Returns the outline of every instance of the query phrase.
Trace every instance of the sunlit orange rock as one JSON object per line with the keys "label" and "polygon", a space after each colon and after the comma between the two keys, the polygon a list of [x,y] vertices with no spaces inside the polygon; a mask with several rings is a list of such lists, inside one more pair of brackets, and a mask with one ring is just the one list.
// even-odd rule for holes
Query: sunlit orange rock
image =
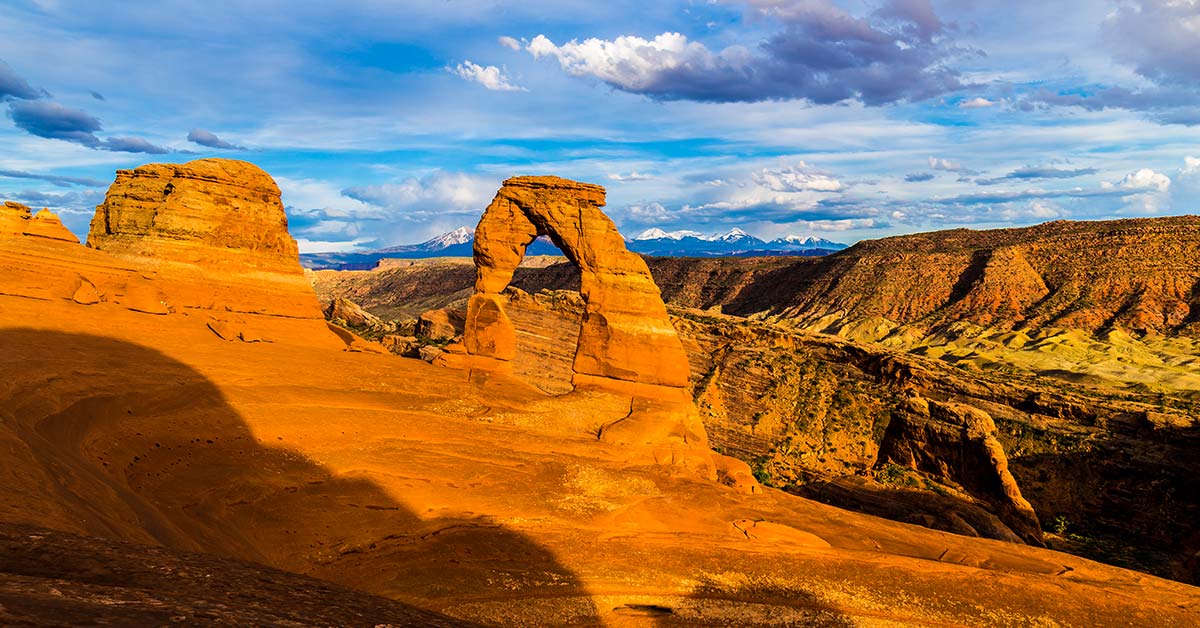
{"label": "sunlit orange rock", "polygon": [[299,263],[297,244],[287,231],[287,220],[278,186],[266,172],[249,162],[224,159],[202,159],[182,164],[149,164],[130,170],[120,170],[103,203],[96,208],[86,244],[143,270],[149,276],[168,271],[174,280],[158,286],[170,304],[179,308],[209,309],[319,319],[323,314]]}
{"label": "sunlit orange rock", "polygon": [[513,328],[503,311],[503,299],[498,295],[507,287],[528,246],[538,236],[547,235],[582,272],[581,294],[586,304],[574,365],[576,384],[629,389],[628,384],[647,384],[681,389],[687,384],[688,366],[681,342],[670,322],[659,291],[641,257],[627,250],[624,241],[612,221],[599,209],[606,203],[603,187],[554,177],[518,177],[507,180],[483,215],[476,232],[474,253],[477,267],[476,294],[470,299],[466,332],[467,351],[474,355],[505,361],[513,358]]}
{"label": "sunlit orange rock", "polygon": [[607,442],[649,448],[656,463],[690,469],[710,478],[719,478],[750,491],[758,488],[745,464],[709,452],[707,435],[688,389],[689,364],[684,350],[644,259],[629,251],[614,224],[600,209],[605,203],[605,190],[599,186],[546,176],[507,179],[480,220],[475,233],[476,292],[469,301],[463,341],[470,366],[512,373],[511,361],[516,354],[516,331],[505,309],[509,297],[503,295],[528,247],[538,236],[548,236],[580,270],[583,315],[573,362],[573,386],[603,390],[630,397],[629,415],[601,426],[598,437]]}
{"label": "sunlit orange rock", "polygon": [[78,244],[78,238],[65,227],[57,215],[47,209],[43,209],[34,215],[27,206],[11,201],[6,201],[0,209],[0,238],[24,236],[38,237]]}
{"label": "sunlit orange rock", "polygon": [[232,269],[298,272],[297,245],[288,233],[286,217],[277,185],[266,172],[248,162],[224,159],[202,159],[183,164],[149,164],[130,170],[119,170],[103,204],[99,206],[93,218],[87,242],[90,247],[120,256],[133,257],[153,256],[158,259]]}

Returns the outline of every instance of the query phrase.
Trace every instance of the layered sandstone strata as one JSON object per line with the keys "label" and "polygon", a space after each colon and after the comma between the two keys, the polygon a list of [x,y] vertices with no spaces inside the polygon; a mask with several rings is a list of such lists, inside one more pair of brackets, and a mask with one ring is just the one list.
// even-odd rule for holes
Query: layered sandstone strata
{"label": "layered sandstone strata", "polygon": [[170,274],[174,280],[160,287],[175,307],[276,315],[298,318],[321,318],[321,310],[299,264],[297,245],[288,232],[287,220],[278,186],[268,174],[249,162],[224,159],[202,159],[183,164],[150,164],[130,170],[120,170],[93,218],[86,244],[152,274],[161,272]]}
{"label": "layered sandstone strata", "polygon": [[288,233],[287,222],[278,186],[266,172],[248,162],[224,159],[202,159],[183,164],[149,164],[130,170],[119,170],[103,204],[99,206],[93,218],[87,242],[90,247],[123,257],[144,257],[239,270],[262,270],[289,273],[299,272],[297,245]]}
{"label": "layered sandstone strata", "polygon": [[626,249],[624,241],[611,220],[599,209],[605,204],[603,187],[552,177],[516,177],[506,181],[484,214],[476,230],[475,257],[477,270],[476,293],[469,302],[465,342],[469,354],[505,362],[515,355],[515,331],[504,310],[501,292],[507,287],[529,244],[539,236],[549,236],[581,271],[581,294],[586,304],[574,364],[576,383],[628,388],[621,384],[645,384],[683,389],[688,379],[687,360],[678,336],[671,325],[657,286],[642,258]]}

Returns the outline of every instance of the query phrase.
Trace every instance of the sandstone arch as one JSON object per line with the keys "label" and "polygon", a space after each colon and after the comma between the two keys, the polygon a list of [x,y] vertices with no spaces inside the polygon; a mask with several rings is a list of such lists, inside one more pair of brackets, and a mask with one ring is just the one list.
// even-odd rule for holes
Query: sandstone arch
{"label": "sandstone arch", "polygon": [[476,230],[474,257],[477,270],[476,291],[469,302],[463,342],[468,353],[497,370],[506,370],[515,353],[515,331],[504,310],[505,298],[500,294],[508,285],[529,244],[542,235],[548,236],[581,271],[581,294],[586,304],[573,367],[575,384],[651,394],[656,387],[682,390],[688,384],[688,362],[681,343],[670,322],[658,288],[642,258],[626,249],[624,241],[611,220],[600,209],[605,203],[605,188],[555,177],[515,177],[506,181],[484,213]]}
{"label": "sandstone arch", "polygon": [[599,209],[605,205],[605,189],[600,186],[549,176],[508,178],[484,213],[476,229],[473,253],[477,274],[474,294],[469,301],[463,340],[469,367],[511,373],[516,346],[516,331],[504,308],[508,299],[500,293],[508,286],[527,248],[537,237],[547,235],[580,271],[584,311],[573,367],[573,384],[578,388],[595,388],[629,396],[629,414],[602,426],[598,437],[608,442],[644,447],[656,463],[691,469],[713,480],[718,478],[743,490],[755,492],[759,489],[746,463],[709,451],[706,432],[688,388],[689,364],[681,342],[669,318],[659,290],[642,258],[629,251],[612,221]]}

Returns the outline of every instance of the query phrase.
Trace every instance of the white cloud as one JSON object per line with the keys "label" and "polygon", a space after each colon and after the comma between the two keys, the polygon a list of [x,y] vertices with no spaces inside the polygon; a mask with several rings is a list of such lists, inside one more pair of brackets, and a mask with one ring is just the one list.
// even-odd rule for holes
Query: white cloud
{"label": "white cloud", "polygon": [[844,189],[845,185],[835,178],[812,167],[802,160],[795,165],[776,169],[765,168],[753,174],[754,181],[760,186],[776,192],[788,193],[814,191],[821,192],[837,192]]}
{"label": "white cloud", "polygon": [[315,253],[348,252],[358,250],[365,244],[369,244],[373,242],[374,238],[362,238],[346,241],[325,241],[313,240],[302,238],[296,238],[296,240],[300,253]]}
{"label": "white cloud", "polygon": [[559,46],[543,35],[536,36],[526,48],[535,58],[553,57],[568,74],[578,77],[591,76],[630,91],[650,90],[661,80],[664,74],[683,67],[700,68],[713,65],[715,61],[714,55],[702,44],[690,42],[681,33],[666,32],[648,40],[635,36],[622,36],[610,41],[592,38],[580,42],[573,40]]}
{"label": "white cloud", "polygon": [[500,91],[527,91],[525,88],[512,84],[509,78],[503,74],[502,70],[495,66],[482,66],[466,60],[453,68],[447,68],[450,72],[466,80],[479,83],[489,90]]}
{"label": "white cloud", "polygon": [[963,165],[959,162],[944,158],[939,158],[931,156],[928,159],[929,168],[936,170],[955,172],[963,170]]}
{"label": "white cloud", "polygon": [[411,218],[419,216],[439,216],[447,214],[481,214],[501,184],[497,179],[464,173],[439,171],[421,178],[410,178],[397,182],[348,188],[340,193],[346,197]]}
{"label": "white cloud", "polygon": [[991,107],[997,105],[998,101],[991,101],[981,97],[977,97],[964,101],[959,104],[959,108],[967,109],[984,108]]}
{"label": "white cloud", "polygon": [[1030,219],[1049,220],[1065,217],[1066,213],[1061,207],[1054,203],[1043,199],[1034,199],[1024,205],[1006,204],[1000,212],[1000,216],[1006,220]]}
{"label": "white cloud", "polygon": [[1122,188],[1126,189],[1153,190],[1160,192],[1167,192],[1171,184],[1171,179],[1167,176],[1147,168],[1143,168],[1125,176],[1117,185]]}
{"label": "white cloud", "polygon": [[514,38],[509,36],[500,36],[497,41],[501,45],[507,48],[518,51],[522,49],[522,45],[521,42]]}
{"label": "white cloud", "polygon": [[806,221],[799,224],[804,224],[810,231],[817,232],[841,232],[859,229],[867,229],[875,227],[878,222],[874,219],[869,218],[865,219],[846,219],[824,220]]}
{"label": "white cloud", "polygon": [[669,210],[658,202],[651,202],[649,203],[636,204],[627,206],[625,212],[630,220],[638,223],[655,224],[674,218],[674,213]]}
{"label": "white cloud", "polygon": [[654,176],[649,174],[639,173],[635,171],[631,171],[628,175],[623,175],[619,173],[615,173],[607,175],[607,178],[611,180],[620,182],[643,181],[654,179]]}
{"label": "white cloud", "polygon": [[381,214],[379,210],[357,199],[345,196],[339,187],[329,182],[313,179],[294,179],[278,176],[274,178],[282,193],[282,201],[285,206],[300,208],[304,210],[321,209],[332,215],[377,217]]}
{"label": "white cloud", "polygon": [[1200,174],[1200,158],[1185,156],[1184,159],[1184,167],[1178,172],[1182,176],[1188,176]]}

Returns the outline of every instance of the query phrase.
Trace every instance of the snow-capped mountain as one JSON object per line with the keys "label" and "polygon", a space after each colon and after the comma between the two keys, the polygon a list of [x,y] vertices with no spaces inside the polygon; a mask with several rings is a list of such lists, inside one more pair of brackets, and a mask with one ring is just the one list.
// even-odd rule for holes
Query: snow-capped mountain
{"label": "snow-capped mountain", "polygon": [[453,245],[462,244],[473,241],[474,230],[465,226],[461,226],[453,231],[425,242],[422,246],[433,247],[440,246],[444,248]]}
{"label": "snow-capped mountain", "polygon": [[753,236],[738,228],[734,228],[729,231],[721,235],[711,237],[705,239],[715,242],[740,243],[760,243],[764,241]]}
{"label": "snow-capped mountain", "polygon": [[647,255],[660,256],[731,256],[774,255],[821,255],[846,248],[846,245],[811,236],[805,237],[791,235],[768,242],[754,236],[739,228],[733,228],[723,233],[705,234],[691,230],[669,231],[651,227],[627,242],[630,250]]}
{"label": "snow-capped mountain", "polygon": [[840,250],[848,247],[847,245],[821,238],[811,235],[804,237],[793,235],[788,235],[768,242],[769,245],[776,246],[803,248],[818,248],[834,250]]}
{"label": "snow-capped mountain", "polygon": [[[632,252],[653,256],[699,257],[777,255],[822,255],[846,248],[846,245],[815,237],[788,236],[766,242],[737,227],[723,233],[706,234],[690,230],[667,231],[652,227],[626,242]],[[329,268],[345,270],[372,268],[383,258],[470,257],[473,253],[473,230],[465,226],[418,244],[402,245],[362,252],[304,254],[300,256],[304,266],[315,269]],[[562,255],[547,238],[541,236],[527,248],[527,255]]]}
{"label": "snow-capped mountain", "polygon": [[650,240],[679,240],[689,237],[703,239],[706,237],[699,232],[688,230],[683,230],[668,232],[658,228],[651,228],[644,231],[640,234],[632,239],[633,241]]}

